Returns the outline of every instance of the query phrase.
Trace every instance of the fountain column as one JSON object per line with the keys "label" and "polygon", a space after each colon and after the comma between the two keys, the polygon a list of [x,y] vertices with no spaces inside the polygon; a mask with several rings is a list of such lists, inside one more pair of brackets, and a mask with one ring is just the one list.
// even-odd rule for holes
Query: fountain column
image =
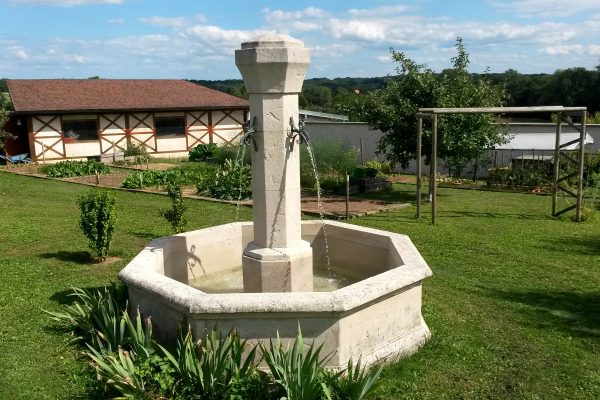
{"label": "fountain column", "polygon": [[255,122],[253,135],[257,150],[251,144],[247,150],[252,152],[253,226],[254,240],[245,248],[243,256],[243,279],[245,292],[269,292],[312,291],[312,250],[308,242],[301,240],[300,180],[299,165],[300,148],[297,137],[291,132],[290,118],[298,125],[298,98],[310,60],[310,52],[300,41],[284,35],[267,35],[250,42],[242,43],[241,48],[235,52],[236,64],[242,75],[249,98],[251,117]]}

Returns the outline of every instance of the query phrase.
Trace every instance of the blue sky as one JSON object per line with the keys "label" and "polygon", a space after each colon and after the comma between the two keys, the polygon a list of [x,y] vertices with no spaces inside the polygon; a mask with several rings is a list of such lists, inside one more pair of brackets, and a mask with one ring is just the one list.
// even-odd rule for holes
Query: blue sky
{"label": "blue sky", "polygon": [[523,73],[549,72],[570,67],[584,67],[591,69],[600,64],[600,0],[407,0],[403,1],[371,0],[355,1],[213,0],[0,0],[0,78],[84,78],[97,75],[104,78],[151,78],[228,79],[241,77],[234,64],[233,52],[243,42],[268,32],[285,33],[302,40],[312,49],[312,61],[307,77],[353,77],[382,76],[395,73],[389,54],[390,46],[437,71],[447,67],[454,52],[453,46],[457,36],[461,36],[470,55],[472,71],[501,72],[511,68]]}

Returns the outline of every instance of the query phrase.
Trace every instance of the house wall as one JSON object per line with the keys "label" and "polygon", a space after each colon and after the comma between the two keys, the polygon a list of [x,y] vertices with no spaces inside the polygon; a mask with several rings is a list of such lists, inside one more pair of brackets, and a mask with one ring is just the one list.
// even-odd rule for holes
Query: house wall
{"label": "house wall", "polygon": [[[88,157],[109,154],[126,150],[128,138],[133,144],[145,146],[150,155],[184,154],[199,144],[205,143],[230,144],[238,141],[243,132],[243,125],[247,111],[242,109],[236,110],[195,110],[176,112],[147,112],[68,115],[36,115],[27,117],[30,153],[33,161],[55,161],[67,159],[84,159]],[[79,141],[65,140],[62,121],[66,119],[79,119],[96,119],[98,128],[98,140]],[[172,138],[156,138],[155,117],[180,116],[185,118],[184,135]]]}

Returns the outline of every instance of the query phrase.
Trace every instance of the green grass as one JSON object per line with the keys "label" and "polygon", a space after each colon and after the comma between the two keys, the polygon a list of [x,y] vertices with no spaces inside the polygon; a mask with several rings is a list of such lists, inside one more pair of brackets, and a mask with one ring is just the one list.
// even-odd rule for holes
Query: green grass
{"label": "green grass", "polygon": [[[600,213],[596,212],[588,222],[581,224],[550,218],[551,197],[450,189],[440,189],[438,200],[438,224],[434,227],[429,224],[428,204],[424,204],[423,222],[414,220],[414,208],[364,217],[352,223],[408,234],[433,270],[434,276],[424,283],[424,316],[433,334],[432,340],[416,355],[384,370],[385,385],[378,398],[437,399],[482,399],[595,399],[600,398]],[[414,185],[397,185],[393,193],[400,199],[413,198]]]}
{"label": "green grass", "polygon": [[[600,399],[600,211],[584,224],[571,223],[568,219],[556,220],[549,216],[551,197],[451,189],[439,189],[438,225],[430,226],[426,204],[422,221],[414,220],[414,207],[354,219],[351,223],[409,234],[435,274],[424,283],[423,314],[433,334],[432,340],[415,355],[385,369],[383,375],[384,383],[376,397],[382,399]],[[55,309],[67,300],[66,293],[71,286],[93,287],[107,284],[116,274],[151,238],[169,234],[169,225],[158,213],[158,209],[168,207],[168,197],[141,193],[116,192],[118,217],[112,254],[122,258],[112,265],[88,264],[86,243],[78,227],[77,196],[90,188],[67,183],[37,179],[0,173],[0,349],[0,399],[54,399],[93,398],[101,396],[91,372],[75,347],[68,345],[68,336],[54,327],[40,309]],[[236,206],[189,200],[188,230],[236,220]],[[385,195],[388,200],[412,200],[414,185],[395,185],[394,192]],[[240,219],[250,219],[249,209],[241,208]]]}

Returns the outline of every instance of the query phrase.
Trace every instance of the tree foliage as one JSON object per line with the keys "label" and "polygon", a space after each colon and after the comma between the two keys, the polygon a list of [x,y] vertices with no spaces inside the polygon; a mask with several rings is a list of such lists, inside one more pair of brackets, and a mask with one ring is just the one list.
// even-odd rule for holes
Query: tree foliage
{"label": "tree foliage", "polygon": [[10,107],[9,103],[4,94],[0,92],[0,150],[5,149],[7,140],[14,139],[14,135],[13,135],[5,129],[6,124],[9,119],[8,112]]}
{"label": "tree foliage", "polygon": [[[451,59],[452,67],[437,75],[424,64],[419,64],[407,57],[404,53],[391,50],[393,60],[399,64],[397,68],[398,76],[389,79],[385,88],[370,93],[362,104],[358,104],[357,110],[364,121],[368,122],[372,128],[381,130],[384,134],[378,146],[379,152],[386,155],[388,160],[406,167],[416,157],[417,123],[416,114],[419,108],[430,107],[485,107],[502,105],[505,95],[504,88],[493,85],[485,79],[474,80],[467,70],[469,63],[469,57],[460,38],[456,42],[457,55]],[[438,155],[447,161],[452,172],[459,173],[469,161],[478,158],[484,150],[506,140],[506,134],[494,126],[491,116],[482,114],[439,116],[438,121]],[[423,141],[424,156],[429,164],[431,136],[429,131],[425,130]]]}

